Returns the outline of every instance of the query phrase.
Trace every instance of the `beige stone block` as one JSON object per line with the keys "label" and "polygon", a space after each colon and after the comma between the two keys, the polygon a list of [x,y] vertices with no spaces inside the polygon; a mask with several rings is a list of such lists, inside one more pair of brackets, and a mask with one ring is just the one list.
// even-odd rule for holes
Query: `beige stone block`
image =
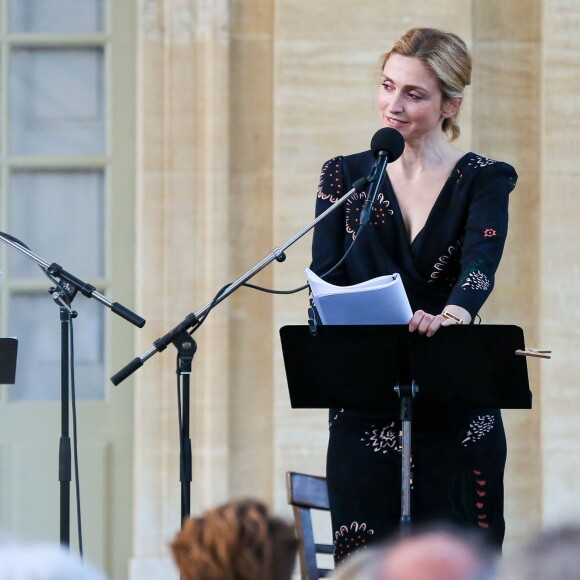
{"label": "beige stone block", "polygon": [[471,4],[462,0],[426,3],[418,0],[412,0],[402,3],[395,0],[373,0],[362,5],[346,0],[321,0],[315,4],[298,0],[278,0],[276,4],[276,37],[288,39],[310,39],[331,40],[337,44],[347,41],[367,41],[371,39],[381,44],[380,50],[387,52],[395,40],[410,28],[422,26],[438,27],[466,36],[471,34]]}
{"label": "beige stone block", "polygon": [[540,82],[539,47],[536,43],[504,42],[500,43],[478,42],[474,51],[473,96],[473,138],[474,148],[482,154],[506,161],[518,167],[523,167],[531,157],[532,164],[537,164],[539,141],[540,119],[540,106],[538,88]]}
{"label": "beige stone block", "polygon": [[[229,341],[233,346],[230,355],[231,377],[229,383],[230,447],[230,491],[232,495],[258,496],[268,503],[272,499],[273,432],[273,350],[276,346],[272,336],[273,296],[252,290],[241,288],[228,299],[230,328]],[[235,278],[249,269],[271,252],[271,191],[267,191],[262,184],[271,184],[271,176],[249,175],[238,176],[237,182],[240,188],[230,209],[232,213],[231,222],[232,269],[236,270]],[[271,264],[263,270],[261,275],[255,277],[249,282],[273,288],[273,273]]]}
{"label": "beige stone block", "polygon": [[539,507],[541,503],[542,470],[539,431],[539,410],[532,411],[526,410],[506,410],[502,412],[506,429],[508,452],[504,481],[505,497],[506,545],[515,544],[523,539],[530,531],[541,527],[541,511]]}
{"label": "beige stone block", "polygon": [[[247,172],[236,173],[232,174],[230,182],[229,210],[230,258],[232,266],[235,270],[231,274],[236,277],[240,276],[269,254],[272,249],[273,211],[273,189],[272,176],[270,172],[260,173],[249,168]],[[264,271],[266,279],[272,278],[271,267]]]}
{"label": "beige stone block", "polygon": [[266,38],[272,36],[275,6],[274,0],[252,0],[249,2],[246,0],[234,0],[229,3],[230,9],[230,33],[233,38],[242,38],[246,39]]}
{"label": "beige stone block", "polygon": [[545,166],[549,171],[558,171],[564,173],[579,173],[578,160],[580,153],[580,101],[577,97],[580,91],[580,77],[578,73],[578,63],[580,59],[580,48],[568,48],[562,41],[561,48],[551,45],[544,51],[543,76],[544,93],[543,108],[543,122],[542,126],[544,138],[543,146]]}
{"label": "beige stone block", "polygon": [[544,470],[543,501],[543,521],[545,526],[559,525],[565,522],[576,523],[580,517],[580,496],[578,492],[578,482],[580,478],[580,457],[579,448],[572,450],[548,452],[543,454]]}
{"label": "beige stone block", "polygon": [[[564,313],[561,304],[571,304],[571,298],[558,301],[554,293],[548,290],[544,290],[544,295],[550,297],[549,303],[550,307],[549,314],[543,317],[541,339],[544,345],[553,351],[551,360],[545,362],[542,368],[542,407],[543,411],[545,444],[549,445],[553,442],[574,440],[574,437],[580,437],[580,426],[575,418],[580,410],[580,402],[577,395],[578,389],[578,374],[580,370],[577,356],[573,349],[578,340],[578,333],[572,325],[577,317],[572,311],[568,314]],[[568,293],[572,296],[573,290],[569,289]]]}
{"label": "beige stone block", "polygon": [[[316,189],[318,182],[318,171],[313,170],[309,175],[294,174],[279,175],[280,185],[276,184],[276,217],[273,243],[278,247],[286,243],[313,221],[316,195]],[[310,264],[311,256],[312,229],[286,251],[287,260],[280,264],[276,264],[273,270],[276,287],[293,288],[305,283],[304,269]],[[286,297],[279,307],[290,312],[295,308],[299,308],[295,315],[302,317],[303,313],[302,309],[307,300],[301,294]]]}
{"label": "beige stone block", "polygon": [[314,218],[314,213],[320,169],[325,159],[310,161],[312,169],[306,172],[292,172],[289,165],[282,171],[276,171],[274,184],[275,198],[275,228],[274,232],[276,244],[284,241],[299,229]]}
{"label": "beige stone block", "polygon": [[580,270],[578,266],[577,222],[580,211],[576,193],[580,184],[580,177],[577,173],[567,175],[550,171],[545,173],[542,203],[543,210],[542,233],[543,267],[542,324],[541,340],[553,351],[553,358],[542,366],[542,398],[544,450],[549,451],[561,450],[570,451],[576,448],[580,439],[580,428],[577,419],[580,408],[580,401],[578,397],[578,377],[580,373],[580,362],[573,349],[579,340],[578,326],[580,311],[577,307],[577,290],[580,283]]}
{"label": "beige stone block", "polygon": [[577,32],[580,28],[580,12],[577,0],[551,0],[553,1],[543,3],[542,20],[543,36],[544,44],[548,50],[553,49],[580,50],[580,37]]}
{"label": "beige stone block", "polygon": [[162,93],[158,90],[160,79],[164,73],[163,51],[160,42],[149,42],[142,49],[142,58],[146,60],[148,64],[139,77],[139,94],[154,95],[148,99],[140,99],[140,114],[142,119],[146,119],[147,123],[139,123],[138,128],[139,139],[141,143],[141,157],[140,161],[147,170],[162,170],[163,166],[164,127],[165,101]]}
{"label": "beige stone block", "polygon": [[[579,405],[576,394],[578,389],[577,381],[570,383],[565,383],[558,377],[552,377],[550,372],[542,375],[542,426],[543,446],[546,451],[561,450],[569,450],[577,447],[580,440],[580,428],[577,424]],[[570,357],[565,357],[563,364],[570,363]]]}
{"label": "beige stone block", "polygon": [[475,41],[539,41],[541,37],[542,2],[538,0],[477,0],[472,3],[473,35]]}
{"label": "beige stone block", "polygon": [[578,287],[580,272],[577,266],[579,253],[576,237],[580,207],[577,193],[580,186],[580,177],[578,173],[563,174],[547,166],[544,175],[542,197],[542,236],[544,288],[549,294],[545,296],[545,306],[549,308],[551,316],[548,321],[556,320],[561,316],[571,317],[573,321],[580,313],[574,305],[574,297]]}
{"label": "beige stone block", "polygon": [[[277,127],[275,144],[277,156],[283,164],[294,168],[311,167],[314,159],[319,166],[331,155],[360,151],[368,148],[372,135],[380,126],[376,103],[376,92],[378,88],[377,66],[379,51],[352,44],[340,47],[340,52],[331,44],[314,41],[278,42],[276,57],[276,75],[277,83],[275,107],[275,119]],[[309,165],[296,165],[302,160]]]}
{"label": "beige stone block", "polygon": [[231,160],[230,169],[233,179],[231,184],[235,187],[235,180],[238,173],[264,172],[272,170],[273,150],[273,48],[270,40],[245,40],[232,41],[231,48],[233,59],[230,77],[230,122],[231,140],[229,147]]}
{"label": "beige stone block", "polygon": [[[257,498],[269,505],[273,505],[274,489],[283,486],[280,481],[274,482],[272,470],[273,460],[273,439],[270,426],[264,426],[261,421],[248,421],[249,416],[255,416],[259,414],[271,420],[270,409],[266,408],[255,408],[245,414],[245,424],[242,429],[235,430],[234,440],[230,446],[230,471],[229,494],[231,498],[250,497]],[[258,445],[255,441],[262,441],[263,445]]]}

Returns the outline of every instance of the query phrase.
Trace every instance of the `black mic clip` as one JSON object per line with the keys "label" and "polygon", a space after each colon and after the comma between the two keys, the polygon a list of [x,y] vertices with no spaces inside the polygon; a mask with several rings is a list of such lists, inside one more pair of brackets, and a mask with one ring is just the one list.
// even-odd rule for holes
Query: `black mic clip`
{"label": "black mic clip", "polygon": [[370,186],[367,190],[365,202],[362,209],[359,224],[360,222],[360,228],[364,227],[370,220],[371,216],[384,176],[389,159],[387,153],[381,150],[378,154],[378,158],[371,171],[370,175],[366,178]]}
{"label": "black mic clip", "polygon": [[308,310],[308,324],[311,336],[316,336],[317,334],[317,325],[315,312],[313,307],[309,307]]}
{"label": "black mic clip", "polygon": [[365,178],[366,184],[370,184],[376,180],[378,176],[377,170],[378,166],[378,162],[375,162],[372,168],[370,174]]}
{"label": "black mic clip", "polygon": [[352,187],[358,194],[362,193],[371,179],[371,177],[376,171],[376,163],[375,165],[375,171],[371,172],[371,175],[368,177],[362,177],[353,182]]}

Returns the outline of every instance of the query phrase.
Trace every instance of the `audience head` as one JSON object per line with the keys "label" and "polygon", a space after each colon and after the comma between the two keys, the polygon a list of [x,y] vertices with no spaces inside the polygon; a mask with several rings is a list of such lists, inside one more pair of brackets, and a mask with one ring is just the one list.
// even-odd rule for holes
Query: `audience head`
{"label": "audience head", "polygon": [[548,529],[541,531],[513,550],[506,553],[500,563],[497,577],[501,580],[575,580],[580,577],[580,526],[571,524],[565,524],[558,527]]}
{"label": "audience head", "polygon": [[342,560],[336,569],[331,575],[332,580],[378,580],[383,578],[380,573],[385,557],[385,549],[378,546],[372,548],[368,548],[353,554]]}
{"label": "audience head", "polygon": [[471,535],[469,531],[463,531],[447,528],[440,528],[421,532],[399,540],[389,546],[386,552],[379,577],[390,580],[480,580],[491,577],[492,560],[491,552],[479,538]]}
{"label": "audience head", "polygon": [[175,538],[171,546],[175,561],[184,580],[290,580],[294,568],[297,546],[293,525],[270,515],[265,505],[255,500],[231,501],[224,505],[207,511],[200,517],[186,519],[182,528]]}
{"label": "audience head", "polygon": [[0,546],[0,579],[5,580],[105,580],[105,576],[93,568],[83,563],[75,556],[58,546],[52,545],[27,545],[8,541]]}
{"label": "audience head", "polygon": [[484,580],[492,578],[493,566],[493,554],[479,536],[472,535],[471,531],[457,530],[446,525],[433,528],[424,529],[415,532],[410,536],[394,538],[381,547],[376,547],[355,555],[344,563],[339,565],[332,578],[336,580]]}

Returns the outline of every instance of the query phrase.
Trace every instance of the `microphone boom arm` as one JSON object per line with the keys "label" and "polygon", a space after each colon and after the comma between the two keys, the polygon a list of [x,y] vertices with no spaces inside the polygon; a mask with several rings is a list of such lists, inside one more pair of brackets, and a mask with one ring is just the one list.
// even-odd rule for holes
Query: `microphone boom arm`
{"label": "microphone boom arm", "polygon": [[89,298],[94,298],[107,307],[114,313],[120,316],[137,327],[142,328],[146,322],[143,318],[139,316],[118,302],[113,302],[105,296],[97,291],[95,287],[85,282],[74,276],[55,263],[50,264],[41,258],[11,236],[0,231],[0,240],[4,242],[25,255],[35,262],[48,274],[65,282],[76,292],[78,290],[85,296]]}
{"label": "microphone boom arm", "polygon": [[133,360],[111,377],[111,382],[115,385],[119,384],[139,368],[155,354],[165,349],[179,333],[188,330],[198,322],[199,318],[230,295],[241,286],[275,260],[282,263],[285,259],[285,250],[301,238],[328,215],[344,203],[355,192],[360,193],[367,183],[367,178],[363,177],[355,181],[352,188],[340,198],[331,206],[279,247],[273,249],[272,252],[239,278],[228,286],[213,300],[205,305],[197,311],[188,315],[184,320],[162,337],[153,342],[153,346],[141,355]]}

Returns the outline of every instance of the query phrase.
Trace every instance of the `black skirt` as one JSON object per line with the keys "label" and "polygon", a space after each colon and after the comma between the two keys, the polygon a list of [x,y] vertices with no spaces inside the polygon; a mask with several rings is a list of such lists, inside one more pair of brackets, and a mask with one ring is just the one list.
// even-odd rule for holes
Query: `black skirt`
{"label": "black skirt", "polygon": [[[413,486],[411,494],[411,516],[413,525],[444,523],[474,528],[480,531],[493,546],[501,547],[505,531],[503,512],[503,477],[507,450],[504,430],[500,411],[494,410],[475,413],[464,412],[448,416],[436,414],[415,418],[412,424],[412,462]],[[392,536],[399,530],[401,513],[401,481],[400,422],[359,411],[331,410],[327,467],[327,476],[334,540],[334,557],[336,562],[376,541]]]}

